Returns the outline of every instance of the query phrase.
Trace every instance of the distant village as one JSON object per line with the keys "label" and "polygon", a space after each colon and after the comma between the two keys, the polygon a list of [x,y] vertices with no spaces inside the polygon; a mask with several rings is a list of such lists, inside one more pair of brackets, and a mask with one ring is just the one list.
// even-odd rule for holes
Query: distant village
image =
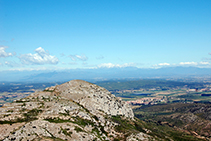
{"label": "distant village", "polygon": [[[181,101],[181,98],[178,98],[170,96],[157,96],[155,97],[149,97],[139,98],[135,100],[127,101],[128,104],[135,105],[154,105],[160,103],[169,103],[171,101]],[[188,94],[196,92],[211,92],[211,88],[209,87],[201,89],[196,88],[194,89],[183,88],[183,90],[186,90],[186,94]],[[207,94],[201,94],[201,96],[211,96],[211,93]],[[152,91],[154,91],[157,89],[155,88],[151,89],[148,90]],[[129,90],[124,90],[124,92],[129,92]],[[137,90],[133,90],[133,92],[137,92]],[[189,103],[191,102],[186,102]],[[142,91],[144,91],[143,89]]]}
{"label": "distant village", "polygon": [[128,104],[137,105],[150,105],[148,104],[152,105],[160,103],[160,102],[167,103],[168,99],[165,97],[160,98],[156,97],[145,97],[147,98],[142,98],[132,101],[127,101]]}

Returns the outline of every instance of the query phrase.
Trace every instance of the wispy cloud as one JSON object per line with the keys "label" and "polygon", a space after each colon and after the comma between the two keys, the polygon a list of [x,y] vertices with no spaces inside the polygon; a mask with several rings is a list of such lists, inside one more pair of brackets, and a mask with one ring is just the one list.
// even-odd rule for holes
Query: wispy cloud
{"label": "wispy cloud", "polygon": [[30,65],[30,64],[35,65],[51,64],[58,64],[59,60],[57,57],[51,55],[47,52],[41,47],[40,47],[36,49],[35,50],[36,53],[34,54],[29,53],[27,54],[23,54],[18,57],[23,64]]}
{"label": "wispy cloud", "polygon": [[206,61],[197,62],[191,61],[193,62],[181,62],[177,64],[173,63],[175,64],[165,63],[161,63],[153,65],[153,68],[157,68],[168,67],[174,67],[181,66],[186,67],[191,66],[203,68],[202,67],[211,67],[210,64],[211,66],[211,63]]}
{"label": "wispy cloud", "polygon": [[88,60],[88,57],[84,55],[79,56],[81,55],[76,55],[76,58],[82,61],[84,61]]}
{"label": "wispy cloud", "polygon": [[[211,62],[211,58],[207,57],[206,57],[201,60],[203,60]],[[210,53],[207,54],[211,55],[211,51]]]}
{"label": "wispy cloud", "polygon": [[5,49],[9,47],[1,45],[0,46],[0,57],[6,58],[5,57],[13,56],[13,54],[12,53],[8,53],[4,50],[7,50]]}
{"label": "wispy cloud", "polygon": [[77,65],[79,63],[74,62],[70,62],[67,64],[72,65]]}
{"label": "wispy cloud", "polygon": [[198,63],[196,62],[181,62],[178,64],[183,65],[198,65]]}
{"label": "wispy cloud", "polygon": [[171,66],[171,64],[167,63],[160,63],[158,64],[152,65],[152,68],[159,68]]}
{"label": "wispy cloud", "polygon": [[210,63],[208,62],[201,62],[198,64],[205,65],[210,65]]}
{"label": "wispy cloud", "polygon": [[83,61],[87,61],[88,59],[88,57],[84,55],[71,55],[67,56],[70,57],[72,61],[77,61],[78,60]]}
{"label": "wispy cloud", "polygon": [[7,66],[12,67],[20,67],[22,65],[13,61],[6,61],[3,63]]}
{"label": "wispy cloud", "polygon": [[192,66],[202,68],[210,68],[211,67],[211,63],[206,61],[203,61],[199,62],[181,62],[180,61],[179,66]]}
{"label": "wispy cloud", "polygon": [[168,63],[160,63],[157,65],[162,66],[170,66],[170,64]]}
{"label": "wispy cloud", "polygon": [[134,63],[130,63],[118,64],[108,63],[104,63],[99,65],[98,64],[98,68],[118,68],[131,67],[136,65]]}

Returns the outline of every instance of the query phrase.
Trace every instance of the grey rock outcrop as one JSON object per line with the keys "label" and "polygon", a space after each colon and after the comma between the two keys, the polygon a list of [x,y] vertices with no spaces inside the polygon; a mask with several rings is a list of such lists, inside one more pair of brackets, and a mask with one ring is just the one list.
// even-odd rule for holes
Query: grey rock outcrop
{"label": "grey rock outcrop", "polygon": [[55,87],[51,87],[46,89],[52,91],[60,96],[74,101],[78,103],[88,109],[91,113],[96,114],[100,111],[102,111],[106,114],[113,115],[123,115],[130,118],[133,118],[134,116],[133,112],[130,106],[126,103],[121,100],[122,99],[117,98],[107,90],[94,84],[89,83],[82,80],[77,80],[73,81],[70,81],[61,85],[59,85]]}
{"label": "grey rock outcrop", "polygon": [[[57,86],[47,88],[41,92],[37,92],[25,98],[6,104],[0,108],[0,140],[6,140],[4,141],[15,140],[19,141],[21,140],[25,141],[38,140],[79,140],[83,141],[94,140],[112,140],[116,139],[125,140],[131,140],[135,139],[142,140],[147,139],[152,139],[152,137],[135,129],[134,123],[135,121],[133,112],[130,106],[119,98],[117,98],[105,89],[94,84],[80,80],[74,80]],[[125,120],[124,124],[128,122],[128,126],[132,126],[133,131],[129,131],[126,136],[125,130],[121,126],[121,120]]]}

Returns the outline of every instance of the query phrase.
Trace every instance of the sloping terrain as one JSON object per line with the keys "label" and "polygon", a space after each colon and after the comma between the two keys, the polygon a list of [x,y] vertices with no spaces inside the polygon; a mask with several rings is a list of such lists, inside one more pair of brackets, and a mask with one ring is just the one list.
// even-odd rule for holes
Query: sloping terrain
{"label": "sloping terrain", "polygon": [[155,123],[156,124],[160,126],[167,126],[171,128],[178,129],[191,135],[193,135],[199,138],[207,140],[211,140],[211,104],[193,103],[175,103],[171,104],[156,105],[150,106],[143,106],[139,108],[134,110],[136,117],[137,117],[147,122]]}
{"label": "sloping terrain", "polygon": [[134,119],[134,115],[132,110],[129,105],[117,98],[105,89],[96,85],[80,80],[75,80],[53,87],[47,88],[41,92],[37,92],[23,99],[14,101],[13,103],[8,103],[0,108],[0,140],[10,141],[11,140],[53,140],[82,140],[80,141],[89,140],[154,140],[158,137],[154,137],[147,134],[149,131],[145,129],[143,124]]}

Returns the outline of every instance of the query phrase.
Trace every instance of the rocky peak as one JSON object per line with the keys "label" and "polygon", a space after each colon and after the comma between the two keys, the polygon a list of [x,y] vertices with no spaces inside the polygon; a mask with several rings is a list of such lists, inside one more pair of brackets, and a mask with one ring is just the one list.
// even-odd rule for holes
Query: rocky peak
{"label": "rocky peak", "polygon": [[[50,140],[57,140],[55,139],[64,140],[112,140],[117,139],[132,140],[136,138],[147,140],[153,138],[148,135],[137,130],[136,129],[137,124],[135,121],[133,112],[130,106],[119,98],[117,98],[105,89],[94,84],[80,80],[73,80],[57,86],[47,88],[41,92],[37,92],[25,98],[6,104],[0,108],[0,140]],[[124,127],[120,126],[122,118],[125,120]],[[127,130],[129,133],[125,134],[126,131],[124,128],[129,128],[135,131]]]}
{"label": "rocky peak", "polygon": [[130,106],[119,98],[117,98],[107,90],[94,84],[81,80],[73,80],[60,85],[59,85],[55,87],[46,88],[45,90],[47,91],[51,91],[56,95],[63,97],[78,103],[88,109],[91,113],[96,114],[97,114],[101,111],[108,115],[123,115],[127,117],[133,118],[134,116],[133,112]]}

